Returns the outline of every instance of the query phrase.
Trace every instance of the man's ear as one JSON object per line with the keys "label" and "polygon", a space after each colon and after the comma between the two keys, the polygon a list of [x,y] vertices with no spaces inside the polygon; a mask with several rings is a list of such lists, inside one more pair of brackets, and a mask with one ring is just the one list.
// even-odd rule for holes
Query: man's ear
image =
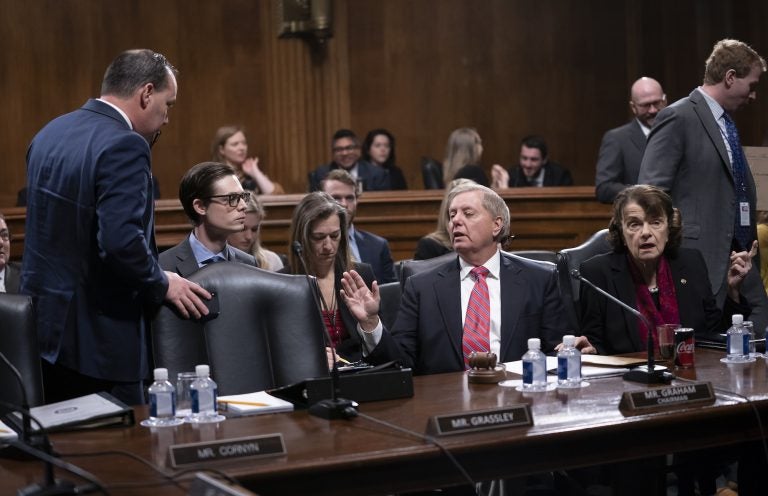
{"label": "man's ear", "polygon": [[199,199],[194,199],[192,205],[192,206],[196,213],[197,213],[202,216],[207,214],[207,206],[203,200]]}
{"label": "man's ear", "polygon": [[140,105],[142,109],[146,109],[149,105],[152,96],[154,92],[154,85],[151,83],[147,83],[141,87],[139,96],[140,100]]}
{"label": "man's ear", "polygon": [[735,69],[730,69],[728,70],[727,70],[724,77],[724,81],[726,88],[728,88],[733,85],[736,78],[737,78]]}

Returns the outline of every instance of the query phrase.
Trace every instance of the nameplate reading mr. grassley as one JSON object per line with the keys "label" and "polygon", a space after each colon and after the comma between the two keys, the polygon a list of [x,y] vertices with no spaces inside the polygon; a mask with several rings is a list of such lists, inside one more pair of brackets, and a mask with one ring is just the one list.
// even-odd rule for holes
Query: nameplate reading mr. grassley
{"label": "nameplate reading mr. grassley", "polygon": [[430,433],[436,435],[444,435],[468,433],[495,429],[533,425],[529,405],[525,404],[520,404],[501,408],[463,412],[459,414],[453,414],[434,416],[429,419],[427,428]]}
{"label": "nameplate reading mr. grassley", "polygon": [[637,391],[625,392],[622,399],[621,404],[622,409],[630,411],[634,411],[664,407],[683,407],[696,404],[711,403],[715,401],[715,397],[712,388],[711,383],[699,383],[683,384]]}
{"label": "nameplate reading mr. grassley", "polygon": [[237,459],[282,455],[286,452],[282,435],[281,433],[265,435],[187,444],[169,446],[169,453],[172,466],[176,468],[183,466]]}

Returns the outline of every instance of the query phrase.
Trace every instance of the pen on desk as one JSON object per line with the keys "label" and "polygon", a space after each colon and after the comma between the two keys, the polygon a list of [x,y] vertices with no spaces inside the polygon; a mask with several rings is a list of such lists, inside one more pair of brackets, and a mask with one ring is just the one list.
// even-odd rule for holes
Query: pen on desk
{"label": "pen on desk", "polygon": [[239,405],[252,406],[270,406],[269,404],[261,402],[235,401],[237,400],[218,400],[219,403]]}
{"label": "pen on desk", "polygon": [[342,363],[346,365],[350,365],[353,363],[349,361],[340,356],[337,355],[337,361]]}

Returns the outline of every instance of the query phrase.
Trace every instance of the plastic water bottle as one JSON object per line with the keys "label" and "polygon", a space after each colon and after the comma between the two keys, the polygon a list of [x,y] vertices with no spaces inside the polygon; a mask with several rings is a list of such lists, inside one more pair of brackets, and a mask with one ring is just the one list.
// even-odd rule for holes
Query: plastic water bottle
{"label": "plastic water bottle", "polygon": [[539,338],[530,338],[528,341],[528,351],[522,356],[523,374],[523,389],[530,390],[545,390],[547,385],[546,370],[546,356],[540,350],[541,344]]}
{"label": "plastic water bottle", "polygon": [[174,387],[168,380],[168,370],[165,368],[156,368],[153,373],[154,381],[152,385],[148,388],[150,407],[149,419],[143,422],[142,425],[152,427],[161,427],[178,425],[184,421],[175,418],[176,402],[176,392]]}
{"label": "plastic water bottle", "polygon": [[219,422],[225,418],[217,413],[217,385],[210,377],[210,370],[208,365],[202,365],[197,365],[195,371],[198,378],[192,382],[190,388],[192,407],[192,414],[187,420],[192,423],[200,423]]}
{"label": "plastic water bottle", "polygon": [[743,315],[735,313],[732,317],[732,325],[727,332],[727,360],[736,362],[749,360],[749,346],[750,336],[749,332],[743,325]]}
{"label": "plastic water bottle", "polygon": [[581,374],[581,352],[575,346],[576,339],[574,335],[565,335],[563,338],[563,348],[557,353],[558,367],[558,387],[580,387],[582,379]]}

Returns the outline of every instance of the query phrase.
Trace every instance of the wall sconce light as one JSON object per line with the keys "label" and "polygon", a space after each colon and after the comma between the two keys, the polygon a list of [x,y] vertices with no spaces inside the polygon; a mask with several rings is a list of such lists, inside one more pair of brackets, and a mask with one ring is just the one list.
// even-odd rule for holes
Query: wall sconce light
{"label": "wall sconce light", "polygon": [[275,0],[278,26],[278,38],[303,38],[314,44],[324,45],[332,35],[332,0]]}

